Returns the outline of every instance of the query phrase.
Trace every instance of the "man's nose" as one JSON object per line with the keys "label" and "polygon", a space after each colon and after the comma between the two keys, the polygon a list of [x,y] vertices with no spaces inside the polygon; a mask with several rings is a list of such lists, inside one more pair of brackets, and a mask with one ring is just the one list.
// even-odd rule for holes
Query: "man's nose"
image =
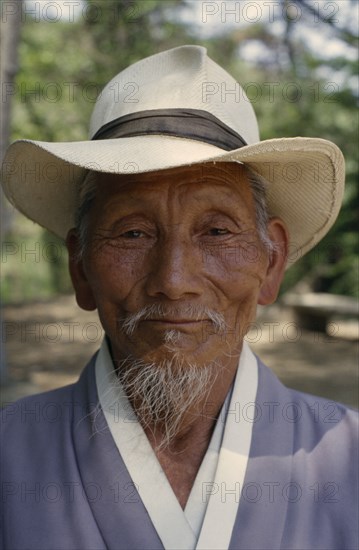
{"label": "man's nose", "polygon": [[151,262],[151,270],[147,276],[146,287],[148,295],[155,297],[161,297],[173,300],[178,300],[190,295],[199,295],[202,293],[200,272],[201,266],[200,255],[191,241],[177,235],[166,239],[159,243],[152,255]]}

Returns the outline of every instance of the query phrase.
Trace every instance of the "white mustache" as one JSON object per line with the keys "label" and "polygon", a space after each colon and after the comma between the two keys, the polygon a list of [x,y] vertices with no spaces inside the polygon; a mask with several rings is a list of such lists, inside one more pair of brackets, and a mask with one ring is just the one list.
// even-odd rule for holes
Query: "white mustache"
{"label": "white mustache", "polygon": [[226,323],[223,314],[204,306],[188,304],[180,307],[172,307],[170,308],[161,304],[154,304],[145,306],[136,312],[127,314],[126,317],[119,320],[119,325],[122,330],[127,336],[131,336],[135,331],[141,321],[153,318],[157,320],[172,318],[174,319],[181,318],[194,321],[207,320],[213,324],[216,333],[223,334],[226,329]]}

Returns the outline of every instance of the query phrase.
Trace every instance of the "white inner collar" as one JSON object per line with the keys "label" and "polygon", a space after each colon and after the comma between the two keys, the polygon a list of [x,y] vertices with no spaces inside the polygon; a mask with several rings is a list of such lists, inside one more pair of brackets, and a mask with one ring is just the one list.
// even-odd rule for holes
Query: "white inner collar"
{"label": "white inner collar", "polygon": [[258,370],[256,358],[244,341],[233,389],[228,394],[216,424],[211,440],[188,499],[185,510],[182,509],[152,448],[116,376],[106,340],[104,339],[96,360],[96,381],[100,403],[112,436],[154,526],[165,548],[169,550],[222,549],[228,548],[237,512],[247,464],[251,441],[253,422],[242,416],[243,408],[255,402],[258,382]]}

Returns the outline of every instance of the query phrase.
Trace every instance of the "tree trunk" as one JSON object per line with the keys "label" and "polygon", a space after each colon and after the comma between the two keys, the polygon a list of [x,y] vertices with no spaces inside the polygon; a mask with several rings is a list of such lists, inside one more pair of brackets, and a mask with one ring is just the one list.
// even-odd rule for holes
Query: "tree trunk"
{"label": "tree trunk", "polygon": [[[18,47],[22,18],[22,6],[23,0],[7,0],[3,5],[2,10],[0,28],[1,33],[0,54],[0,87],[1,91],[0,114],[0,163],[2,162],[5,152],[10,140],[10,125],[11,99],[15,90],[14,81],[18,68]],[[2,191],[0,188],[0,224],[1,244],[3,241],[5,232],[9,229],[11,222],[12,215]],[[3,331],[3,322],[0,309],[0,335],[1,339],[0,364],[0,379],[2,383],[6,382],[8,378],[5,359]]]}

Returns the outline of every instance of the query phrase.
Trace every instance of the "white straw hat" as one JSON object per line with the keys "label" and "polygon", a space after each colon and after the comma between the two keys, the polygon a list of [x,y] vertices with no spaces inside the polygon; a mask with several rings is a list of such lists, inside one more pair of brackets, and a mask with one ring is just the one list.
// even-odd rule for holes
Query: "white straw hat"
{"label": "white straw hat", "polygon": [[89,141],[53,143],[20,139],[10,146],[5,156],[2,168],[2,184],[6,195],[13,205],[31,219],[63,238],[73,225],[79,186],[88,170],[113,173],[145,172],[204,162],[242,162],[268,180],[268,205],[271,216],[280,216],[287,224],[290,235],[290,263],[295,261],[314,246],[329,231],[339,213],[344,187],[344,161],[342,153],[335,144],[322,139],[297,137],[259,141],[257,120],[253,109],[241,86],[223,69],[209,58],[203,46],[182,46],[151,56],[136,63],[121,72],[108,83],[98,98],[91,118]]}

